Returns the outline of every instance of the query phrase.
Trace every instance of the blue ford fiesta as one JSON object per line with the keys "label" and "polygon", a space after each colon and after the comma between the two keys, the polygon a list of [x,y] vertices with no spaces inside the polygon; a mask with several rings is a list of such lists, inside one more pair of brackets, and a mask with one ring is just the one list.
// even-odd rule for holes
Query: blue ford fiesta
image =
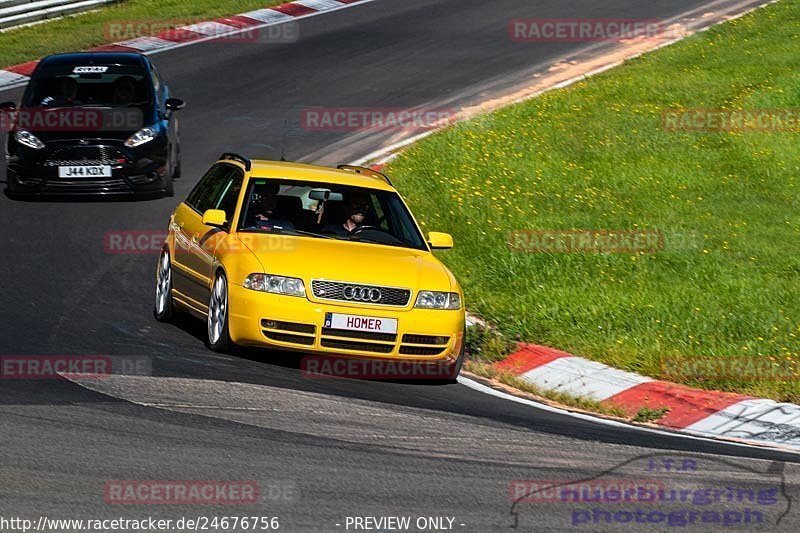
{"label": "blue ford fiesta", "polygon": [[3,122],[8,133],[6,156],[7,160],[7,193],[11,196],[42,195],[139,195],[172,196],[173,180],[180,176],[180,147],[176,112],[184,107],[184,101],[170,96],[169,90],[148,57],[135,53],[90,52],[51,55],[43,59],[34,70],[18,108],[12,101],[0,104]]}

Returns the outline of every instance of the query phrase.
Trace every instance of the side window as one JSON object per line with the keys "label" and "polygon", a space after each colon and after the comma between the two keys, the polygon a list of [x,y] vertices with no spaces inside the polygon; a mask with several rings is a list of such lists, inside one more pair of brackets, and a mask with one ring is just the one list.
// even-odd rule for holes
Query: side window
{"label": "side window", "polygon": [[226,180],[227,183],[215,207],[217,209],[225,210],[229,228],[232,221],[239,196],[242,187],[243,179],[243,172],[238,168],[234,168]]}
{"label": "side window", "polygon": [[216,164],[204,175],[189,195],[185,203],[197,211],[201,214],[207,210],[215,208],[219,199],[229,182],[228,177],[235,168],[225,164]]}

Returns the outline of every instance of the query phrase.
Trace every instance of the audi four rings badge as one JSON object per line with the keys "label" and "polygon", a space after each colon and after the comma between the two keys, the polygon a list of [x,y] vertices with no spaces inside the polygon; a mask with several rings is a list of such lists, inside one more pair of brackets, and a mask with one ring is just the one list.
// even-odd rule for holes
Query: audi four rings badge
{"label": "audi four rings badge", "polygon": [[383,296],[379,289],[375,288],[356,286],[348,286],[344,289],[343,294],[345,299],[366,302],[379,302]]}

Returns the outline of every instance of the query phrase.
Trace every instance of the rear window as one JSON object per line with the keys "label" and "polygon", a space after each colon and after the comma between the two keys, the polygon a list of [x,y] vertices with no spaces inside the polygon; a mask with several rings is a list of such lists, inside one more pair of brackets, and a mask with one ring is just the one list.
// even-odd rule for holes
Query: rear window
{"label": "rear window", "polygon": [[146,69],[141,65],[128,65],[110,64],[104,65],[62,64],[42,65],[31,80],[23,98],[23,107],[63,107],[90,106],[113,107],[145,106],[151,104],[153,97],[152,90]]}

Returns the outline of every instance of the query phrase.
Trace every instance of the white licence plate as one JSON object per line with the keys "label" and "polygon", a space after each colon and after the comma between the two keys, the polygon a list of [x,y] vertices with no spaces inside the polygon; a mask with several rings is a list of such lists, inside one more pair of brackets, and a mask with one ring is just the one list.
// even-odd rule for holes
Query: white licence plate
{"label": "white licence plate", "polygon": [[84,178],[107,177],[111,177],[112,173],[111,166],[107,165],[95,165],[91,166],[58,166],[59,178]]}
{"label": "white licence plate", "polygon": [[358,316],[333,313],[326,313],[325,324],[326,328],[340,329],[354,331],[360,331],[380,333],[396,334],[398,327],[398,319]]}

